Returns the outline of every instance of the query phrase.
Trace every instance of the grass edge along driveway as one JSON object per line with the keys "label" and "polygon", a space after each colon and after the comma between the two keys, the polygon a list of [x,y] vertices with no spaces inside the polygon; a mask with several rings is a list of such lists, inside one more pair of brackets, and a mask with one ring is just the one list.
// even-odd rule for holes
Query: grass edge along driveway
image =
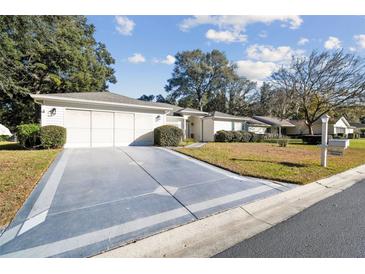
{"label": "grass edge along driveway", "polygon": [[359,139],[355,140],[350,140],[350,148],[345,150],[344,156],[328,156],[328,168],[320,167],[320,147],[311,145],[300,145],[292,144],[287,147],[280,147],[276,144],[260,143],[209,143],[200,148],[177,148],[175,150],[184,154],[231,171],[241,175],[267,179],[298,184],[306,184],[344,171],[360,165],[365,164],[365,139]]}
{"label": "grass edge along driveway", "polygon": [[0,227],[7,225],[13,218],[19,209],[23,204],[49,166],[53,161],[60,150],[27,150],[23,149],[18,145],[14,143],[4,142],[0,142]]}

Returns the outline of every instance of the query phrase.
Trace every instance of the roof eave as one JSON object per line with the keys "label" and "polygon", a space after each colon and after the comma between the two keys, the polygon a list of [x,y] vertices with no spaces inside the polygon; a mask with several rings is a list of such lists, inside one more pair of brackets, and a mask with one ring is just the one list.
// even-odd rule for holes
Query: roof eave
{"label": "roof eave", "polygon": [[101,105],[118,106],[131,107],[148,109],[169,110],[173,110],[173,108],[155,106],[141,105],[136,104],[118,103],[102,101],[89,100],[72,98],[64,98],[52,96],[34,94],[30,94],[31,97],[36,100],[46,100],[64,102],[88,103],[89,103]]}

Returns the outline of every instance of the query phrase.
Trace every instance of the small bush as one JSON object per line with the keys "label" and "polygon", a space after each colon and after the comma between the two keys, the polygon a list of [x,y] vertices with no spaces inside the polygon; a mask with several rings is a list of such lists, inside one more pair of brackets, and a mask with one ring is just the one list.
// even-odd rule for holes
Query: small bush
{"label": "small bush", "polygon": [[160,146],[178,146],[183,136],[183,131],[179,128],[175,126],[169,125],[164,125],[154,129],[154,144]]}
{"label": "small bush", "polygon": [[309,144],[314,145],[321,144],[321,135],[305,135],[301,137],[303,141],[305,144]]}
{"label": "small bush", "polygon": [[11,136],[5,135],[0,135],[0,141],[9,141],[11,138]]}
{"label": "small bush", "polygon": [[244,142],[250,142],[251,138],[252,138],[252,134],[250,132],[242,131],[241,130],[242,136],[242,137],[241,141]]}
{"label": "small bush", "polygon": [[40,140],[42,147],[47,149],[62,148],[66,141],[66,130],[64,127],[52,125],[47,125],[49,126],[45,126],[40,129]]}
{"label": "small bush", "polygon": [[233,132],[231,131],[219,130],[221,131],[217,131],[215,135],[215,141],[218,142],[232,142],[233,138],[234,140]]}
{"label": "small bush", "polygon": [[35,124],[24,124],[17,126],[16,130],[17,132],[17,136],[19,143],[23,146],[28,148],[32,148],[40,144],[39,138],[40,126],[41,125]]}
{"label": "small bush", "polygon": [[232,142],[241,142],[243,137],[242,131],[232,131]]}
{"label": "small bush", "polygon": [[251,133],[251,137],[250,142],[260,142],[262,141],[261,136],[260,134]]}
{"label": "small bush", "polygon": [[359,139],[360,137],[360,133],[356,132],[352,133],[349,133],[348,135],[348,139]]}
{"label": "small bush", "polygon": [[289,140],[285,138],[283,139],[279,139],[278,142],[279,146],[282,147],[287,147],[287,146],[289,142]]}

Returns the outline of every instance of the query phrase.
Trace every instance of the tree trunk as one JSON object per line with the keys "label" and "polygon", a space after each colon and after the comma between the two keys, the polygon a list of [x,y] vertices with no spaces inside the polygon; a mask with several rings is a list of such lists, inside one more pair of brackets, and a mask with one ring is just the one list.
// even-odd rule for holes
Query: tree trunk
{"label": "tree trunk", "polygon": [[307,125],[309,132],[310,135],[314,135],[313,132],[313,130],[312,123],[307,123]]}

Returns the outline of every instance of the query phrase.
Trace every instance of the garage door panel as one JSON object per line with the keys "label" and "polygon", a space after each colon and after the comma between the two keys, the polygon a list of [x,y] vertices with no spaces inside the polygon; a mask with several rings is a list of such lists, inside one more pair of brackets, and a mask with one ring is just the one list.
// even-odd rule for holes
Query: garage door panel
{"label": "garage door panel", "polygon": [[91,117],[91,111],[73,110],[66,110],[65,115],[65,126],[67,133],[66,147],[90,147],[91,133],[90,127]]}
{"label": "garage door panel", "polygon": [[115,113],[115,145],[118,146],[123,146],[132,144],[134,140],[134,114],[130,113]]}
{"label": "garage door panel", "polygon": [[114,133],[113,129],[114,121],[113,113],[109,112],[99,112],[93,111],[92,114],[92,137],[91,139],[92,143],[92,147],[104,147],[113,146],[114,144],[114,139],[113,137]]}
{"label": "garage door panel", "polygon": [[135,117],[135,140],[133,144],[136,145],[152,145],[153,143],[153,133],[155,120],[155,116],[154,115],[144,114],[136,114]]}

